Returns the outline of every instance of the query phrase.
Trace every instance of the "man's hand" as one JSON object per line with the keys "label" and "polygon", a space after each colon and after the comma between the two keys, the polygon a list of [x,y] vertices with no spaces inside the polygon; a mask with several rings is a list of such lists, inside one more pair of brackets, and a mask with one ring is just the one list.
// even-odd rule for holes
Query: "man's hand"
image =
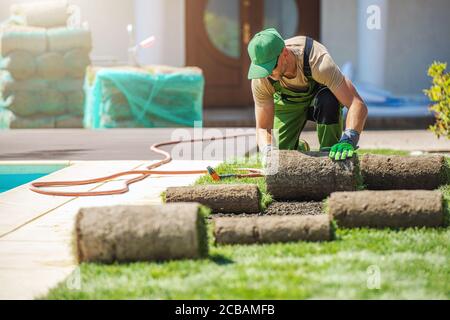
{"label": "man's hand", "polygon": [[351,129],[346,129],[344,132],[340,141],[331,148],[329,155],[330,158],[339,161],[345,160],[349,158],[352,158],[355,150],[358,149],[357,145],[358,145],[360,133],[355,130]]}
{"label": "man's hand", "polygon": [[335,161],[345,160],[348,158],[352,158],[354,153],[355,149],[352,144],[345,142],[339,142],[332,147],[330,151],[329,157],[332,159],[337,160]]}

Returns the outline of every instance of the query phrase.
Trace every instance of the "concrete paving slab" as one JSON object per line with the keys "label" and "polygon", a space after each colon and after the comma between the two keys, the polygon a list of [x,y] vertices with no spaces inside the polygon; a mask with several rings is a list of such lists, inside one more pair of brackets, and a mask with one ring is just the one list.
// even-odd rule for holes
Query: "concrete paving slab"
{"label": "concrete paving slab", "polygon": [[[31,185],[27,184],[0,194],[0,219],[2,226],[0,230],[0,238],[7,233],[15,229],[21,225],[46,214],[47,212],[63,205],[75,199],[74,197],[43,196],[28,189]],[[141,165],[142,161],[113,162],[110,161],[106,162],[94,162],[90,163],[82,162],[75,163],[68,167],[41,178],[35,181],[54,181],[81,180],[110,175],[120,171],[131,170]],[[52,188],[61,191],[70,189],[70,191],[87,191],[95,189],[104,183],[95,183],[97,184],[58,188]]]}
{"label": "concrete paving slab", "polygon": [[24,244],[23,242],[17,241],[0,241],[0,270],[13,268],[18,269],[23,269],[36,268],[42,266],[60,266],[69,267],[74,265],[75,261],[69,249],[71,248],[71,241],[65,241],[43,242],[35,241]]}
{"label": "concrete paving slab", "polygon": [[50,267],[32,268],[24,270],[14,268],[10,269],[2,269],[0,273],[0,283],[3,287],[0,291],[0,300],[28,300],[44,296],[54,285],[56,283],[63,281],[73,273],[75,269],[71,266],[69,267]]}
{"label": "concrete paving slab", "polygon": [[[73,229],[73,225],[65,223],[65,220],[61,219],[58,223],[51,221],[42,221],[39,219],[35,222],[26,227],[19,229],[8,236],[8,241],[27,242],[31,243],[38,242],[51,242],[66,241],[70,241],[72,238],[71,234]],[[44,220],[50,220],[49,218]],[[69,218],[65,218],[66,220]]]}

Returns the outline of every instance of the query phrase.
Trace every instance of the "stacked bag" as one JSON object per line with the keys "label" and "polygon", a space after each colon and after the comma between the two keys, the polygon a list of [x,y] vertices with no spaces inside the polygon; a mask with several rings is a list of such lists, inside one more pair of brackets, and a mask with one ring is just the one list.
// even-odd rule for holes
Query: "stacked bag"
{"label": "stacked bag", "polygon": [[196,121],[202,121],[202,105],[204,89],[204,79],[201,69],[192,67],[180,68],[164,66],[130,67],[125,67],[109,68],[88,68],[87,75],[86,88],[88,97],[85,110],[85,127],[97,129],[112,128],[141,128],[194,127]]}
{"label": "stacked bag", "polygon": [[0,128],[83,128],[84,104],[85,98],[83,85],[87,66],[91,63],[89,56],[92,46],[91,34],[89,30],[68,28],[67,21],[70,15],[68,3],[63,1],[13,5],[11,10],[14,22],[5,23],[0,29],[0,92],[2,100],[0,107]]}

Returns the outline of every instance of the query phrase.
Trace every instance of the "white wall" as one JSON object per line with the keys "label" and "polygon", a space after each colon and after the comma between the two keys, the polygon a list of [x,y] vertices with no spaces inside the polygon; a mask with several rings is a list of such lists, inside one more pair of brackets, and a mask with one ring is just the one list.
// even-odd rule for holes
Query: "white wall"
{"label": "white wall", "polygon": [[[365,80],[369,78],[371,71],[377,73],[373,75],[376,84],[383,84],[384,88],[389,90],[396,94],[422,94],[422,90],[430,85],[430,79],[427,75],[427,69],[434,59],[450,63],[450,21],[449,17],[450,7],[450,0],[388,0],[380,2],[385,2],[387,10],[382,12],[386,27],[384,44],[378,42],[380,33],[370,33],[366,30],[359,30],[358,21],[365,10],[359,3],[363,5],[374,4],[380,0],[369,1],[365,0],[322,0],[322,7],[321,12],[322,42],[326,45],[336,62],[340,65],[347,61],[352,61],[358,74]],[[384,62],[380,62],[379,58],[383,58]]]}
{"label": "white wall", "polygon": [[321,0],[321,41],[328,49],[336,63],[341,67],[345,62],[349,61],[356,65],[358,56],[357,55],[357,40],[358,36],[357,31],[357,0]]}
{"label": "white wall", "polygon": [[386,78],[386,74],[385,70],[386,66],[387,36],[389,32],[388,17],[388,13],[390,9],[388,0],[358,0],[358,51],[357,74],[357,79],[362,82],[368,84],[381,88],[385,88]]}
{"label": "white wall", "polygon": [[446,0],[389,0],[389,31],[387,35],[387,57],[385,69],[386,77],[386,87],[397,93],[420,93],[431,84],[431,80],[427,75],[428,66],[435,60],[446,62],[450,63],[450,1]]}
{"label": "white wall", "polygon": [[151,48],[139,51],[139,61],[143,64],[163,64],[177,66],[185,66],[185,0],[135,0],[136,33],[137,41],[140,41],[152,35],[156,37],[155,45]]}

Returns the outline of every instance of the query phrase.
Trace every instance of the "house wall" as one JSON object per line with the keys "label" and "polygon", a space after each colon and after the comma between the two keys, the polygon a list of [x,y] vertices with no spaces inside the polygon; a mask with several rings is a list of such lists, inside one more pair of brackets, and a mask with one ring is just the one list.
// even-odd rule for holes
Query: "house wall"
{"label": "house wall", "polygon": [[430,86],[430,79],[427,75],[428,66],[435,60],[450,62],[450,38],[449,34],[450,26],[450,1],[446,0],[389,0],[389,6],[388,31],[395,31],[387,33],[386,55],[387,59],[385,67],[385,87],[396,93],[421,93],[423,89]]}
{"label": "house wall", "polygon": [[357,0],[321,0],[321,41],[328,49],[336,63],[341,66],[346,62],[349,61],[356,65],[358,57],[357,46],[358,35],[357,30]]}
{"label": "house wall", "polygon": [[[430,80],[427,74],[427,69],[434,59],[450,63],[450,38],[448,34],[450,27],[450,20],[448,16],[450,9],[450,0],[386,0],[387,10],[381,14],[386,14],[385,21],[385,43],[382,44],[385,58],[381,72],[374,64],[373,58],[362,42],[368,39],[360,32],[358,22],[365,11],[361,6],[374,1],[358,0],[322,0],[321,17],[322,41],[328,48],[334,59],[340,66],[347,61],[352,61],[357,75],[366,80],[371,67],[377,68],[377,76],[372,81],[376,84],[382,82],[382,86],[396,94],[421,94],[423,89],[430,85]],[[361,68],[357,61],[368,63]],[[361,73],[361,69],[366,69],[367,72]]]}
{"label": "house wall", "polygon": [[357,28],[358,36],[357,42],[358,46],[358,60],[356,66],[356,73],[355,78],[361,82],[380,88],[385,88],[386,74],[385,70],[387,62],[387,37],[389,29],[388,24],[389,0],[358,0],[358,17],[357,15],[358,24]]}
{"label": "house wall", "polygon": [[139,61],[143,64],[163,64],[175,66],[185,66],[185,0],[134,0],[135,4],[136,30],[136,35],[138,42],[152,35],[156,37],[155,45],[151,49],[140,50],[139,57]]}

